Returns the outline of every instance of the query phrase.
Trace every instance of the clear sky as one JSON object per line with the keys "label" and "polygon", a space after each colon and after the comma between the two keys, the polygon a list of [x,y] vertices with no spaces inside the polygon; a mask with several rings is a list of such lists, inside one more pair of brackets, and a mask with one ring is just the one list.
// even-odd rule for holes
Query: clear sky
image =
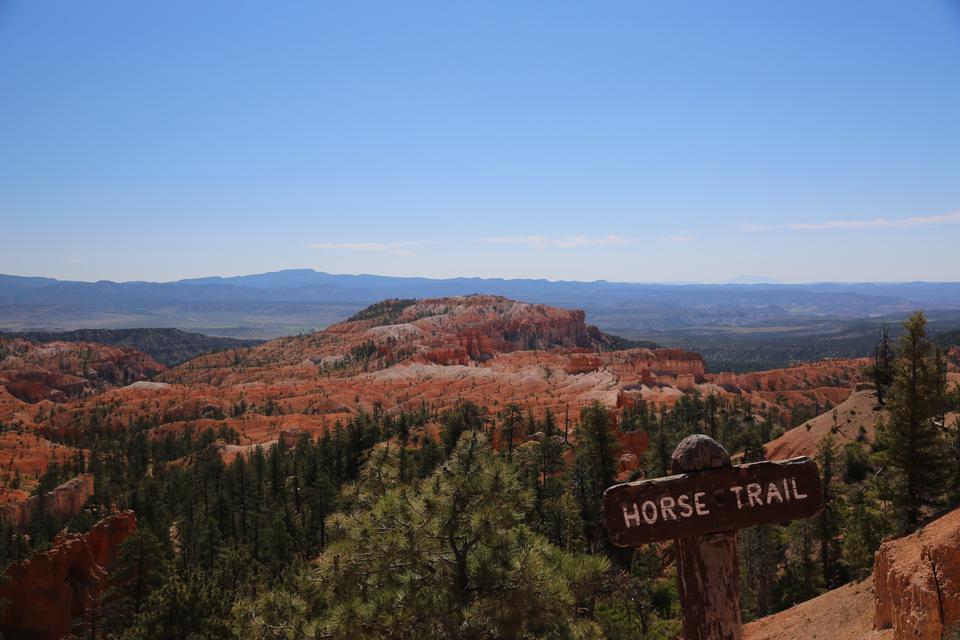
{"label": "clear sky", "polygon": [[643,281],[718,281],[749,273],[786,281],[960,279],[960,0],[585,2],[285,2],[0,0],[0,273],[81,279],[152,280],[306,267],[338,273]]}

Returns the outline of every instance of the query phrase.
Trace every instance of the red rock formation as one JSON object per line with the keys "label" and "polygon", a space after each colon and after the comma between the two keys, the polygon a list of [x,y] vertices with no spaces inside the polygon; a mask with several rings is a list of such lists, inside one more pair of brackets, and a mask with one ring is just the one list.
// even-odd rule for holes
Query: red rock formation
{"label": "red rock formation", "polygon": [[569,374],[578,374],[596,371],[603,365],[601,358],[596,356],[579,353],[572,354],[564,367],[564,371]]}
{"label": "red rock formation", "polygon": [[691,391],[697,388],[695,375],[691,373],[682,373],[677,375],[676,382],[676,387],[684,391]]}
{"label": "red rock formation", "polygon": [[36,344],[17,338],[0,338],[0,382],[15,398],[32,403],[45,399],[63,401],[69,398],[76,398],[100,388],[142,380],[163,371],[164,367],[148,356],[134,349],[108,346],[91,343],[52,342],[45,344]]}
{"label": "red rock formation", "polygon": [[960,508],[940,518],[911,535],[883,543],[876,555],[873,577],[876,598],[874,629],[894,628],[894,640],[942,640],[960,631]]}
{"label": "red rock formation", "polygon": [[[239,448],[279,441],[283,430],[300,429],[314,437],[376,404],[391,413],[423,407],[442,412],[462,400],[472,401],[494,413],[512,401],[529,408],[540,419],[549,409],[557,416],[577,416],[582,408],[596,402],[613,409],[641,401],[652,407],[669,407],[688,392],[738,397],[763,410],[789,411],[799,404],[838,404],[848,397],[858,365],[835,361],[746,376],[705,374],[701,356],[676,349],[602,351],[597,334],[587,331],[582,312],[523,303],[494,296],[466,296],[373,307],[357,319],[312,334],[278,339],[251,348],[204,355],[162,373],[156,379],[114,388],[84,377],[93,386],[80,397],[29,404],[13,396],[0,383],[0,422],[15,427],[15,432],[0,433],[0,502],[20,499],[54,455],[63,460],[76,452],[56,444],[91,428],[122,430],[133,424],[154,426],[152,438],[193,429],[233,429],[240,435]],[[83,349],[59,347],[44,352],[23,344],[19,351],[5,350],[6,372],[31,371],[40,365],[53,369],[63,353],[62,376],[86,371]],[[17,489],[11,488],[16,473],[21,474]]]}
{"label": "red rock formation", "polygon": [[719,384],[734,385],[746,391],[768,392],[801,389],[812,389],[820,387],[838,387],[851,388],[863,380],[862,371],[871,361],[867,358],[857,359],[827,359],[779,369],[738,374],[726,372],[706,375],[707,380]]}
{"label": "red rock formation", "polygon": [[618,461],[617,477],[618,481],[627,481],[632,472],[639,468],[641,459],[649,446],[649,435],[644,431],[640,430],[629,432],[623,432],[618,429],[615,433],[618,446],[617,450],[619,454]]}
{"label": "red rock formation", "polygon": [[74,622],[83,612],[93,597],[105,588],[108,572],[115,560],[118,545],[136,530],[136,520],[133,512],[129,511],[100,520],[87,534],[69,534],[58,536],[50,550],[36,554],[27,560],[11,565],[6,574],[8,580],[0,585],[0,597],[10,602],[0,617],[0,631],[12,637],[34,638],[38,640],[57,640],[71,632]]}
{"label": "red rock formation", "polygon": [[457,346],[455,347],[442,347],[431,349],[422,353],[417,360],[424,363],[448,366],[457,365],[468,365],[472,354],[464,346]]}
{"label": "red rock formation", "polygon": [[[94,474],[82,474],[60,485],[51,491],[43,494],[44,508],[59,519],[65,521],[79,513],[85,503],[94,493]],[[41,500],[41,496],[32,496],[23,500],[0,505],[0,519],[13,526],[21,528],[26,527],[29,523],[31,515],[37,503]]]}
{"label": "red rock formation", "polygon": [[678,349],[655,349],[654,353],[656,357],[656,364],[654,369],[654,373],[689,374],[699,378],[704,377],[704,363],[702,358],[699,354],[685,351]]}
{"label": "red rock formation", "polygon": [[953,640],[960,630],[960,508],[945,515],[908,536],[884,542],[876,554],[872,579],[840,587],[794,607],[748,624],[745,628],[745,640],[790,640],[812,638],[820,640]]}
{"label": "red rock formation", "polygon": [[78,398],[92,391],[93,387],[86,379],[71,375],[41,370],[28,370],[26,371],[9,371],[2,374],[6,390],[13,396],[22,401],[30,403],[36,403],[42,400],[50,400],[56,402],[64,402],[71,398]]}
{"label": "red rock formation", "polygon": [[38,484],[40,476],[54,458],[62,464],[76,458],[77,450],[51,441],[42,437],[38,430],[22,427],[14,430],[0,432],[0,504],[26,500]]}

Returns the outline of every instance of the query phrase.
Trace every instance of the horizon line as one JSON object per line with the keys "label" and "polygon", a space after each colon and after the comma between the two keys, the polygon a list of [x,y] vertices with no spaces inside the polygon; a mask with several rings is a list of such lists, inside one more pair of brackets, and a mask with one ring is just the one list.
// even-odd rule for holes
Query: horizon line
{"label": "horizon line", "polygon": [[336,273],[304,267],[280,269],[272,271],[226,275],[207,275],[186,277],[173,280],[145,280],[141,279],[121,280],[106,279],[92,280],[69,279],[50,276],[0,273],[0,277],[53,280],[58,282],[88,284],[155,284],[160,285],[186,283],[190,281],[218,279],[224,280],[240,278],[280,274],[290,272],[304,272],[335,277],[371,277],[404,280],[428,280],[432,281],[477,280],[515,282],[521,281],[557,283],[663,286],[800,286],[823,285],[857,285],[960,284],[960,280],[930,280],[920,279],[896,281],[892,280],[826,280],[804,281],[783,281],[772,278],[755,277],[758,282],[739,282],[735,280],[746,276],[736,276],[720,281],[693,280],[671,281],[633,281],[598,279],[593,280],[557,279],[533,277],[471,276],[466,275],[443,277],[391,275],[368,273]]}

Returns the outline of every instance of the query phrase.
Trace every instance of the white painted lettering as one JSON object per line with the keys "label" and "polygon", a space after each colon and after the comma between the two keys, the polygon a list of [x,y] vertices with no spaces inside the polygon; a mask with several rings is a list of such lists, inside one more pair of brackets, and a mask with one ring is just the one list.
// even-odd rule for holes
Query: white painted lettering
{"label": "white painted lettering", "polygon": [[743,505],[741,495],[743,490],[743,486],[731,486],[730,489],[734,493],[736,497],[737,505],[738,510],[742,508]]}
{"label": "white painted lettering", "polygon": [[783,504],[784,500],[779,489],[774,482],[769,482],[766,497],[766,503],[769,505],[774,500]]}
{"label": "white painted lettering", "polygon": [[680,510],[680,516],[685,518],[693,515],[693,509],[689,502],[690,498],[687,494],[683,494],[677,498],[677,504]]}
{"label": "white painted lettering", "polygon": [[632,513],[628,512],[627,506],[622,507],[625,525],[628,528],[632,527],[631,522],[634,522],[637,527],[641,524],[641,518],[638,505],[634,502],[632,505],[633,509]]}
{"label": "white painted lettering", "polygon": [[748,497],[749,506],[753,507],[755,502],[758,505],[763,506],[763,501],[761,496],[762,492],[762,488],[760,484],[754,483],[749,483],[746,488]]}
{"label": "white painted lettering", "polygon": [[791,499],[791,497],[787,479],[783,479],[782,483],[783,485],[783,494],[785,497],[785,499],[788,503]]}
{"label": "white painted lettering", "polygon": [[648,500],[644,502],[641,508],[644,521],[648,524],[654,524],[657,520],[658,514],[657,505],[653,502]]}
{"label": "white painted lettering", "polygon": [[798,492],[796,480],[795,478],[791,478],[791,481],[793,489],[794,499],[804,499],[808,497],[807,494],[801,494]]}
{"label": "white painted lettering", "polygon": [[703,492],[696,492],[694,495],[694,502],[695,510],[697,515],[707,515],[711,512],[706,508],[706,506],[701,500],[706,494]]}
{"label": "white painted lettering", "polygon": [[676,520],[677,518],[674,512],[675,502],[674,498],[667,496],[660,498],[660,507],[662,516],[664,520]]}

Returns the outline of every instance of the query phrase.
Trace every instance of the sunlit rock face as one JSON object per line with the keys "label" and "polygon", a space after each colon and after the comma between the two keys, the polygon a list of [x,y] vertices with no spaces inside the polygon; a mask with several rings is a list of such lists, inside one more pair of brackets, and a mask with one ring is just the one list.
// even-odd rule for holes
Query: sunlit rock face
{"label": "sunlit rock face", "polygon": [[0,383],[10,395],[24,402],[35,403],[45,399],[60,402],[77,398],[111,386],[123,385],[150,377],[163,371],[165,367],[148,356],[131,348],[109,346],[91,343],[55,342],[36,344],[17,338],[0,338]]}
{"label": "sunlit rock face", "polygon": [[[843,403],[860,377],[860,361],[833,361],[753,374],[707,374],[701,355],[677,349],[643,348],[609,349],[625,344],[586,324],[583,312],[489,296],[464,296],[416,301],[388,300],[363,310],[349,320],[314,333],[277,339],[256,346],[206,354],[167,370],[138,354],[112,347],[19,344],[2,355],[13,373],[37,370],[78,378],[80,388],[50,391],[57,395],[31,403],[15,396],[0,384],[0,422],[15,428],[0,435],[0,505],[25,499],[51,459],[72,460],[80,454],[68,445],[88,430],[125,430],[133,425],[148,429],[152,439],[189,431],[232,429],[240,438],[222,449],[226,460],[259,445],[291,440],[287,433],[317,437],[361,412],[419,411],[424,406],[436,415],[467,399],[496,414],[508,403],[518,403],[541,419],[550,410],[572,438],[579,410],[597,401],[615,414],[642,404],[649,408],[668,408],[690,392],[748,402],[760,412],[779,412],[788,420],[794,407]],[[83,357],[120,368],[119,376],[96,373],[114,371],[108,365],[87,366]],[[626,458],[624,472],[637,464]],[[639,453],[633,445],[621,453]]]}
{"label": "sunlit rock face", "polygon": [[895,640],[941,640],[960,630],[960,509],[953,511],[906,537],[884,542],[876,554],[873,577],[876,600],[874,629],[893,628]]}
{"label": "sunlit rock face", "polygon": [[13,527],[19,529],[25,528],[30,523],[30,517],[38,503],[43,500],[44,509],[60,520],[65,522],[80,512],[84,504],[94,493],[94,478],[93,474],[84,473],[66,482],[41,496],[32,496],[19,500],[12,500],[0,506],[0,520]]}

